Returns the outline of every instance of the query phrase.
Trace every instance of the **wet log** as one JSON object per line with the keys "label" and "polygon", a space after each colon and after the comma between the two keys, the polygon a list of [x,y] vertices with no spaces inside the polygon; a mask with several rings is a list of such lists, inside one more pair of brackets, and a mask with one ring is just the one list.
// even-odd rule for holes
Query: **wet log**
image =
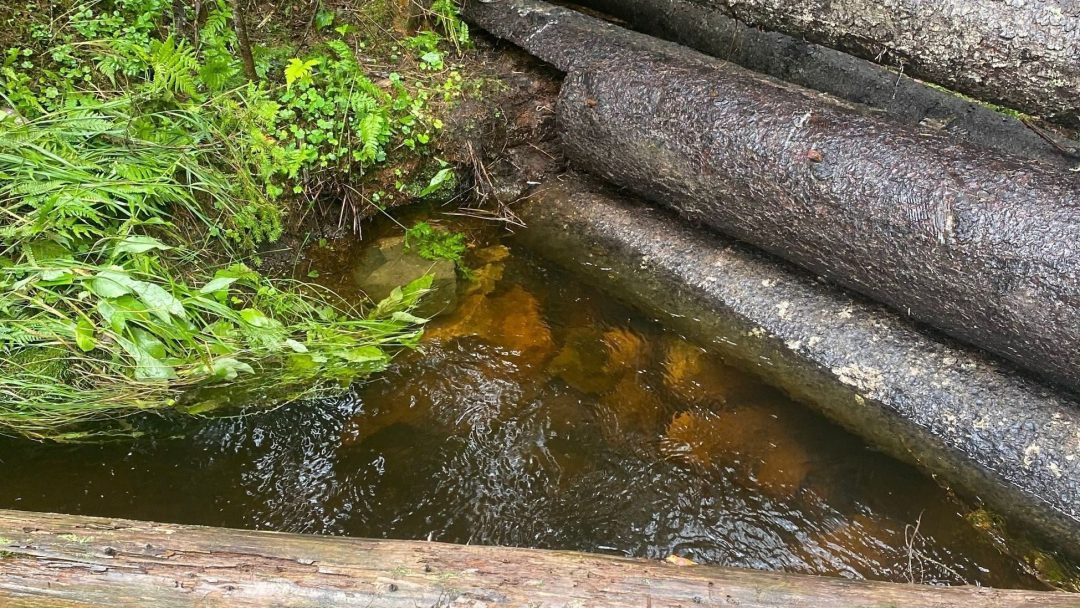
{"label": "wet log", "polygon": [[934,128],[969,142],[1067,169],[1080,165],[1080,143],[1071,132],[1065,136],[1007,114],[913,78],[898,66],[886,66],[785,34],[750,27],[714,8],[693,0],[578,0],[579,4],[601,11],[624,21],[633,29],[690,47],[712,56],[733,62],[746,68],[878,110],[904,123]]}
{"label": "wet log", "polygon": [[875,116],[826,97],[681,47],[636,34],[581,14],[532,0],[469,4],[469,15],[484,27],[567,71],[557,110],[564,149],[573,164],[700,223],[771,252],[963,340],[989,350],[1074,389],[1080,387],[1080,179]]}
{"label": "wet log", "polygon": [[[1075,0],[1036,0],[1032,2],[992,0],[944,0],[933,2],[916,0],[688,0],[705,10],[718,11],[751,26],[799,37],[888,66],[901,67],[905,73],[981,99],[1075,127],[1080,125],[1080,3]],[[641,0],[620,0],[626,4],[635,4]]]}
{"label": "wet log", "polygon": [[0,549],[0,605],[24,608],[82,606],[318,607],[327,606],[429,607],[556,606],[622,607],[739,606],[743,608],[892,606],[896,608],[1051,608],[1080,606],[1080,599],[1070,594],[970,588],[943,588],[749,571],[703,566],[678,566],[661,562],[568,552],[401,541],[354,539],[234,530],[76,516],[0,511]]}

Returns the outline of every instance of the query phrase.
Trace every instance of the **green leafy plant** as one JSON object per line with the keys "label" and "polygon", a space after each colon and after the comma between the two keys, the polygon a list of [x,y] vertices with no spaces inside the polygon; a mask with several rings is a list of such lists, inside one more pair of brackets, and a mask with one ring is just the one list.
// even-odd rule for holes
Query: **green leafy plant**
{"label": "green leafy plant", "polygon": [[413,251],[418,255],[429,260],[447,260],[452,262],[460,269],[465,269],[463,256],[467,250],[466,236],[461,233],[446,231],[432,226],[425,222],[420,222],[405,231],[405,246],[407,250]]}
{"label": "green leafy plant", "polygon": [[437,26],[443,31],[454,46],[460,50],[471,43],[471,38],[468,27],[461,18],[457,0],[435,0],[432,4],[430,9],[435,18]]}
{"label": "green leafy plant", "polygon": [[[181,407],[202,413],[221,404],[201,389],[224,384],[237,385],[252,377],[283,388],[292,399],[382,368],[390,359],[386,347],[414,345],[421,321],[407,312],[430,283],[417,282],[371,311],[362,311],[315,287],[272,280],[239,263],[220,265],[211,255],[195,253],[203,239],[216,239],[221,253],[228,254],[280,233],[280,218],[243,176],[244,165],[235,161],[228,175],[214,164],[231,156],[224,138],[205,127],[199,114],[176,111],[133,114],[135,101],[122,99],[74,108],[27,121],[7,117],[0,125],[0,214],[6,218],[0,239],[0,430],[42,437],[72,437],[84,432],[79,423],[116,417],[148,409]],[[246,211],[254,205],[269,213],[258,226],[242,220],[264,213]]]}
{"label": "green leafy plant", "polygon": [[[151,409],[203,413],[224,406],[258,402],[264,406],[333,388],[384,366],[396,348],[415,345],[423,321],[408,312],[429,285],[423,280],[403,288],[369,311],[312,285],[267,277],[247,263],[260,245],[281,236],[284,215],[298,201],[327,197],[347,200],[355,192],[376,207],[397,193],[378,187],[366,190],[364,180],[398,151],[421,155],[442,125],[430,106],[433,100],[451,101],[461,90],[461,75],[448,66],[442,37],[431,32],[416,37],[417,64],[375,81],[358,59],[352,26],[320,4],[311,21],[324,40],[301,53],[285,45],[253,47],[254,82],[249,82],[231,1],[209,0],[178,13],[172,0],[72,0],[49,19],[29,24],[20,44],[0,54],[0,361],[0,432],[71,439],[113,428],[85,425]],[[433,21],[456,47],[469,41],[453,3],[435,3]],[[403,190],[406,196],[431,196],[454,185],[454,173],[443,163],[426,186]],[[460,260],[465,242],[438,235],[422,247],[424,254]]]}

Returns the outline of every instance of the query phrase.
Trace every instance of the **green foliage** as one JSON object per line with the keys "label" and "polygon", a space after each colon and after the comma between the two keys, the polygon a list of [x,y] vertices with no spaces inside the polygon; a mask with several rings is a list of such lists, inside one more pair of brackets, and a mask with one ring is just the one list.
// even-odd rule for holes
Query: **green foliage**
{"label": "green foliage", "polygon": [[[206,0],[198,16],[187,2],[186,28],[175,27],[172,0],[70,0],[48,19],[27,25],[27,37],[0,55],[0,239],[0,431],[37,437],[76,438],[91,430],[84,422],[116,419],[139,410],[167,408],[197,413],[256,401],[265,406],[332,388],[385,366],[395,347],[415,345],[422,321],[407,312],[428,286],[424,280],[397,291],[373,310],[363,310],[311,285],[273,280],[240,262],[281,235],[284,210],[294,200],[365,191],[364,180],[398,151],[424,152],[442,125],[431,106],[433,101],[451,102],[461,91],[461,75],[448,66],[443,37],[423,32],[403,45],[416,53],[414,65],[375,78],[358,58],[350,24],[320,4],[310,21],[325,38],[302,53],[286,46],[255,47],[256,71],[264,81],[248,84],[238,56],[231,1]],[[422,255],[461,261],[463,236],[420,229],[409,237]],[[453,2],[435,2],[432,19],[456,48],[469,42]],[[454,173],[444,162],[426,186],[400,190],[409,196],[426,197],[453,187]],[[365,198],[379,206],[389,194],[378,187]]]}
{"label": "green foliage", "polygon": [[468,27],[461,18],[457,0],[435,0],[430,9],[435,17],[437,25],[445,34],[457,49],[470,45],[471,39]]}
{"label": "green foliage", "polygon": [[153,75],[153,85],[157,92],[165,94],[183,95],[189,98],[197,98],[199,94],[196,76],[200,70],[200,63],[195,51],[182,40],[178,41],[175,36],[170,35],[163,41],[155,40],[151,41],[149,52],[149,62]]}
{"label": "green foliage", "polygon": [[422,69],[435,70],[442,70],[444,67],[444,56],[439,47],[440,37],[432,31],[424,31],[411,38],[406,41],[407,45],[418,52]]}
{"label": "green foliage", "polygon": [[244,382],[276,385],[290,398],[312,394],[382,368],[390,359],[386,347],[416,344],[419,320],[407,312],[431,282],[419,281],[368,313],[313,287],[271,280],[241,264],[218,265],[206,254],[193,253],[204,240],[217,235],[219,249],[238,251],[263,237],[236,221],[249,215],[244,208],[267,204],[239,180],[212,165],[231,153],[212,133],[191,135],[200,118],[177,111],[134,114],[131,100],[115,100],[48,114],[29,122],[8,118],[0,122],[0,213],[7,219],[0,236],[0,430],[40,437],[73,437],[83,421],[113,418],[151,408],[176,407],[200,413],[231,403],[206,387],[230,385],[229,395],[244,395]]}
{"label": "green foliage", "polygon": [[405,246],[407,250],[414,251],[418,255],[429,260],[448,260],[453,262],[460,269],[465,269],[463,257],[467,249],[466,238],[464,234],[438,229],[425,222],[419,222],[405,232]]}

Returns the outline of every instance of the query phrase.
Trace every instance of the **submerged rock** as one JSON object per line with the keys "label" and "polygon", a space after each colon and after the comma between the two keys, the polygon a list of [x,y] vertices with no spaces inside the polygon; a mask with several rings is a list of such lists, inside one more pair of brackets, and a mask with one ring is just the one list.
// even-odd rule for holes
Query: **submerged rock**
{"label": "submerged rock", "polygon": [[443,341],[466,336],[475,336],[490,344],[509,350],[523,363],[539,365],[549,357],[555,346],[551,331],[544,320],[540,303],[534,295],[517,285],[503,292],[497,292],[496,288],[503,275],[503,260],[509,255],[505,247],[497,246],[476,252],[478,259],[489,262],[473,272],[473,276],[459,307],[452,315],[429,326],[425,339]]}
{"label": "submerged rock", "polygon": [[673,417],[661,442],[661,449],[667,456],[691,466],[706,469],[728,468],[735,469],[761,491],[774,498],[788,498],[798,493],[811,470],[813,462],[808,449],[769,408],[756,406],[722,410],[718,412],[694,410],[679,413]]}
{"label": "submerged rock", "polygon": [[730,367],[700,347],[680,338],[673,338],[666,344],[662,365],[665,385],[677,396],[692,403],[723,403],[752,395],[756,382],[749,376]]}
{"label": "submerged rock", "polygon": [[564,344],[549,366],[551,373],[565,382],[574,389],[587,394],[600,394],[612,390],[619,381],[622,370],[610,368],[609,361],[611,352],[603,341],[601,332],[591,327],[578,327],[567,332]]}
{"label": "submerged rock", "polygon": [[642,374],[628,373],[622,377],[614,388],[600,397],[599,402],[598,415],[605,438],[614,443],[636,442],[643,438],[653,438],[663,430],[666,417],[664,407],[659,395],[643,383]]}
{"label": "submerged rock", "polygon": [[429,260],[405,249],[404,237],[394,237],[380,240],[364,251],[354,270],[355,281],[371,300],[377,302],[388,296],[394,288],[404,285],[427,274],[434,275],[432,291],[422,299],[415,313],[420,316],[431,316],[453,308],[457,301],[457,275],[454,263],[448,260]]}

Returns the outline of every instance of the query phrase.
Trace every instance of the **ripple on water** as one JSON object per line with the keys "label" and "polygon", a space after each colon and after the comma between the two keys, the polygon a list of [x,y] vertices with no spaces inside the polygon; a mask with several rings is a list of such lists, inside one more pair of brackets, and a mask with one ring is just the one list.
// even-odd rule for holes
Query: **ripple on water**
{"label": "ripple on water", "polygon": [[130,446],[48,446],[0,440],[1,506],[292,531],[575,549],[662,558],[675,554],[702,562],[754,568],[892,580],[1030,586],[1039,584],[963,517],[964,506],[915,470],[871,451],[859,441],[705,351],[538,262],[495,248],[485,250],[473,285],[465,289],[459,308],[433,324],[422,352],[402,355],[387,372],[340,398],[292,405],[259,416],[201,421],[180,439],[145,438]]}

